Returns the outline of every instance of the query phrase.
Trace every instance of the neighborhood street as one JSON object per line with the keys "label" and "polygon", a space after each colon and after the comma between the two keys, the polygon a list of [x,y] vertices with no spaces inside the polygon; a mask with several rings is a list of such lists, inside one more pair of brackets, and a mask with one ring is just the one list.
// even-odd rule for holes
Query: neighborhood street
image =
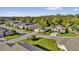
{"label": "neighborhood street", "polygon": [[[46,35],[36,34],[33,32],[32,33],[26,32],[22,30],[19,29],[13,29],[16,30],[16,32],[21,33],[25,33],[25,34],[18,38],[12,39],[8,41],[0,42],[3,43],[15,43],[28,38],[32,36],[33,35],[35,35],[37,37],[42,38],[55,39],[55,40],[62,39],[73,39],[77,38],[78,40],[79,37],[70,37],[58,36],[50,36]],[[11,29],[12,31],[13,28],[12,27],[8,27],[3,25],[0,25],[1,26],[5,28]]]}

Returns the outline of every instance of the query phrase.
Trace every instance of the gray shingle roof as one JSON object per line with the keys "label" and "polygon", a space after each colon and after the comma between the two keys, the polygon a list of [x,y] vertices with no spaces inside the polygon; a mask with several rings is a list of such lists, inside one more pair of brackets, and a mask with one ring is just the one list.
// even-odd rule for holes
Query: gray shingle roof
{"label": "gray shingle roof", "polygon": [[32,45],[32,44],[21,42],[23,43],[20,43],[22,46],[26,48],[30,51],[45,51],[37,47]]}
{"label": "gray shingle roof", "polygon": [[79,51],[79,39],[77,38],[73,39],[61,39],[57,40],[57,43],[61,45],[64,45],[68,51]]}
{"label": "gray shingle roof", "polygon": [[34,25],[29,25],[28,28],[35,29],[40,29],[41,28],[40,25],[36,24],[32,24]]}
{"label": "gray shingle roof", "polygon": [[14,44],[13,46],[8,46],[8,45],[4,43],[0,43],[0,51],[27,51],[29,50],[25,48],[18,44]]}

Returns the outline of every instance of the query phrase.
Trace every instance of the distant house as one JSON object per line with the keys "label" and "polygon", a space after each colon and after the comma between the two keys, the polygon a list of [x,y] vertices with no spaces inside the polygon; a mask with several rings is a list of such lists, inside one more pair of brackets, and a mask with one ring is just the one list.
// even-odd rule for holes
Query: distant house
{"label": "distant house", "polygon": [[29,25],[28,28],[33,30],[34,32],[38,33],[39,32],[43,32],[43,30],[40,25],[36,24],[32,24],[34,25]]}
{"label": "distant house", "polygon": [[17,26],[21,29],[25,28],[24,27],[25,23],[22,23]]}
{"label": "distant house", "polygon": [[10,30],[6,29],[7,28],[0,27],[0,38],[1,38],[5,36],[13,34]]}
{"label": "distant house", "polygon": [[11,26],[16,27],[14,28],[18,28],[21,23],[21,22],[16,21],[12,21],[10,25]]}
{"label": "distant house", "polygon": [[65,50],[66,51],[79,51],[79,39],[77,37],[73,39],[60,39],[56,40],[57,42],[57,46],[60,48]]}
{"label": "distant house", "polygon": [[24,29],[28,28],[28,25],[33,25],[30,23],[21,23],[19,26],[20,29],[26,28]]}
{"label": "distant house", "polygon": [[77,30],[73,30],[73,33],[78,34],[79,34]]}
{"label": "distant house", "polygon": [[75,29],[77,28],[73,29],[70,27],[68,29],[69,33],[73,33],[78,34],[79,33],[78,30]]}
{"label": "distant house", "polygon": [[51,33],[52,31],[51,36],[55,36],[59,33],[65,33],[66,31],[66,29],[61,25],[59,24],[55,26],[51,31]]}

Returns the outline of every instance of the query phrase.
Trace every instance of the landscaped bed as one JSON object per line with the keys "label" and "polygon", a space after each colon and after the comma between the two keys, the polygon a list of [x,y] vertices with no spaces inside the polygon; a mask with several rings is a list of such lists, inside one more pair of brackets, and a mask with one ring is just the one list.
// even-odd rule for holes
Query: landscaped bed
{"label": "landscaped bed", "polygon": [[41,39],[34,41],[30,39],[26,39],[22,41],[25,42],[32,44],[45,50],[52,51],[59,51],[61,49],[58,48],[55,40],[45,39]]}
{"label": "landscaped bed", "polygon": [[14,39],[20,37],[22,35],[18,34],[13,35],[5,36],[5,39],[8,40]]}

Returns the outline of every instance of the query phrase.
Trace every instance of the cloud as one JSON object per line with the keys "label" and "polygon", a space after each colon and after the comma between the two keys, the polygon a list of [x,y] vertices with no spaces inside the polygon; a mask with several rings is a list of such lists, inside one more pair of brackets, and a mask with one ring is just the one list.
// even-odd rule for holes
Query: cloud
{"label": "cloud", "polygon": [[48,10],[62,10],[62,8],[60,7],[48,7],[44,9]]}
{"label": "cloud", "polygon": [[73,11],[79,11],[79,8],[74,8]]}
{"label": "cloud", "polygon": [[11,14],[18,14],[18,11],[9,11],[6,13]]}

